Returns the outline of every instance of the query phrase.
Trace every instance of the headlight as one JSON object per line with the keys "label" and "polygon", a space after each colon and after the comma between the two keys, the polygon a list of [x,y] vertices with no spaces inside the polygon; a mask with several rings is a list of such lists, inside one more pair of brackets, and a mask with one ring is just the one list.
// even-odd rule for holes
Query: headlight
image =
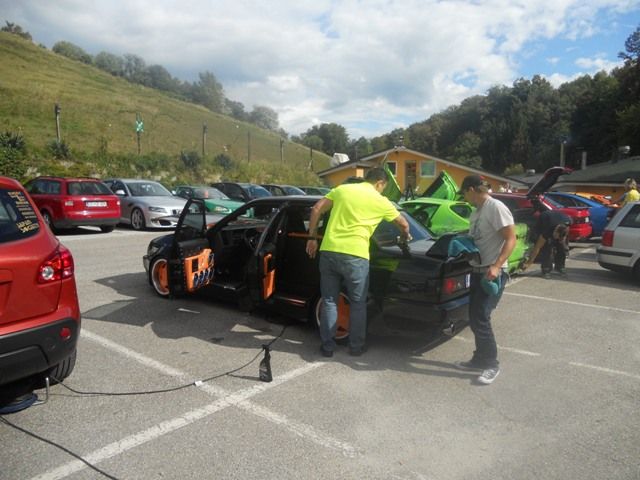
{"label": "headlight", "polygon": [[213,210],[216,213],[229,213],[230,211],[230,209],[226,207],[222,206],[215,206]]}
{"label": "headlight", "polygon": [[151,206],[147,208],[150,210],[148,211],[162,213],[167,213],[167,210],[163,207],[159,207]]}

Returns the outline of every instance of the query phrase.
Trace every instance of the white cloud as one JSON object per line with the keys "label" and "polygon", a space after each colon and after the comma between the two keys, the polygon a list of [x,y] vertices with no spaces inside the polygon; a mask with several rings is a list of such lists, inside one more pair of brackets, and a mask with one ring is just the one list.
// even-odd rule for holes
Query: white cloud
{"label": "white cloud", "polygon": [[[148,64],[160,63],[173,74],[192,81],[205,69],[216,74],[230,99],[241,101],[249,111],[254,105],[266,105],[278,111],[281,127],[292,133],[301,133],[320,121],[344,124],[352,138],[375,135],[418,121],[471,95],[482,93],[495,84],[509,84],[520,75],[514,57],[523,54],[531,43],[561,37],[580,39],[598,33],[598,19],[602,11],[627,11],[640,8],[639,0],[397,0],[289,1],[253,2],[230,0],[181,2],[176,0],[89,2],[77,0],[59,0],[55,2],[0,0],[6,19],[20,24],[34,36],[35,41],[50,45],[59,40],[70,40],[93,54],[103,50],[118,54],[134,53],[144,58]],[[578,59],[581,70],[608,69],[613,63],[596,56]],[[555,74],[549,79],[571,78]]]}
{"label": "white cloud", "polygon": [[621,66],[624,63],[621,61],[610,61],[605,59],[603,54],[599,54],[594,57],[590,58],[585,58],[583,57],[576,59],[575,64],[579,67],[587,70],[594,73],[603,70],[608,72],[612,70],[613,68]]}

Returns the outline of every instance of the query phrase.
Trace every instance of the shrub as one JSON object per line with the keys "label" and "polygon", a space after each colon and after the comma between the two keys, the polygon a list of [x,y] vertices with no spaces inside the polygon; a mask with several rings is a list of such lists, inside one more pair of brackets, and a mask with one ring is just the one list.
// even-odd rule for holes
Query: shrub
{"label": "shrub", "polygon": [[9,176],[20,180],[25,174],[27,170],[26,154],[27,154],[26,144],[22,135],[6,131],[8,132],[0,133],[0,175]]}

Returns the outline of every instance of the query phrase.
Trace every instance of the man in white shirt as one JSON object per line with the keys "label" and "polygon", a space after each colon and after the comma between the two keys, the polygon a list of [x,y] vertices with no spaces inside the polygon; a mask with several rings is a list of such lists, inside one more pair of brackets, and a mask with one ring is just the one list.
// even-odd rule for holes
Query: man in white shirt
{"label": "man in white shirt", "polygon": [[501,297],[507,278],[508,258],[516,244],[516,237],[513,216],[509,210],[503,203],[489,195],[490,185],[479,175],[471,175],[464,178],[459,193],[464,195],[464,199],[476,207],[470,218],[470,234],[480,253],[480,263],[473,264],[469,308],[470,326],[474,334],[476,348],[470,361],[456,363],[457,367],[464,370],[479,372],[478,382],[487,385],[491,384],[500,372],[495,338],[490,321],[491,313],[496,307]]}

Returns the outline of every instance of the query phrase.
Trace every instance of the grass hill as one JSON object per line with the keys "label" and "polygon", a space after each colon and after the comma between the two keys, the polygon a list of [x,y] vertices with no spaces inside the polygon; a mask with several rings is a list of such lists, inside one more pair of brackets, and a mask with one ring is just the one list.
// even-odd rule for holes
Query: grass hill
{"label": "grass hill", "polygon": [[[45,170],[61,170],[68,174],[75,174],[152,176],[166,180],[187,181],[208,180],[222,176],[252,181],[266,181],[300,183],[319,183],[317,176],[309,172],[310,150],[304,146],[285,140],[281,154],[280,135],[208,110],[203,107],[176,99],[160,91],[133,84],[88,65],[71,60],[9,33],[0,32],[0,132],[20,133],[25,140],[31,174],[59,173]],[[61,140],[71,151],[71,157],[56,163],[50,145],[57,140],[54,107],[57,102],[60,107]],[[201,158],[197,172],[184,172],[190,167],[181,160],[181,152],[196,152]],[[313,170],[318,171],[329,167],[329,156],[313,151]],[[233,168],[225,170],[213,160],[220,154],[225,154],[233,161]],[[139,157],[135,126],[137,114],[144,122]],[[203,124],[208,126],[203,158]]]}

